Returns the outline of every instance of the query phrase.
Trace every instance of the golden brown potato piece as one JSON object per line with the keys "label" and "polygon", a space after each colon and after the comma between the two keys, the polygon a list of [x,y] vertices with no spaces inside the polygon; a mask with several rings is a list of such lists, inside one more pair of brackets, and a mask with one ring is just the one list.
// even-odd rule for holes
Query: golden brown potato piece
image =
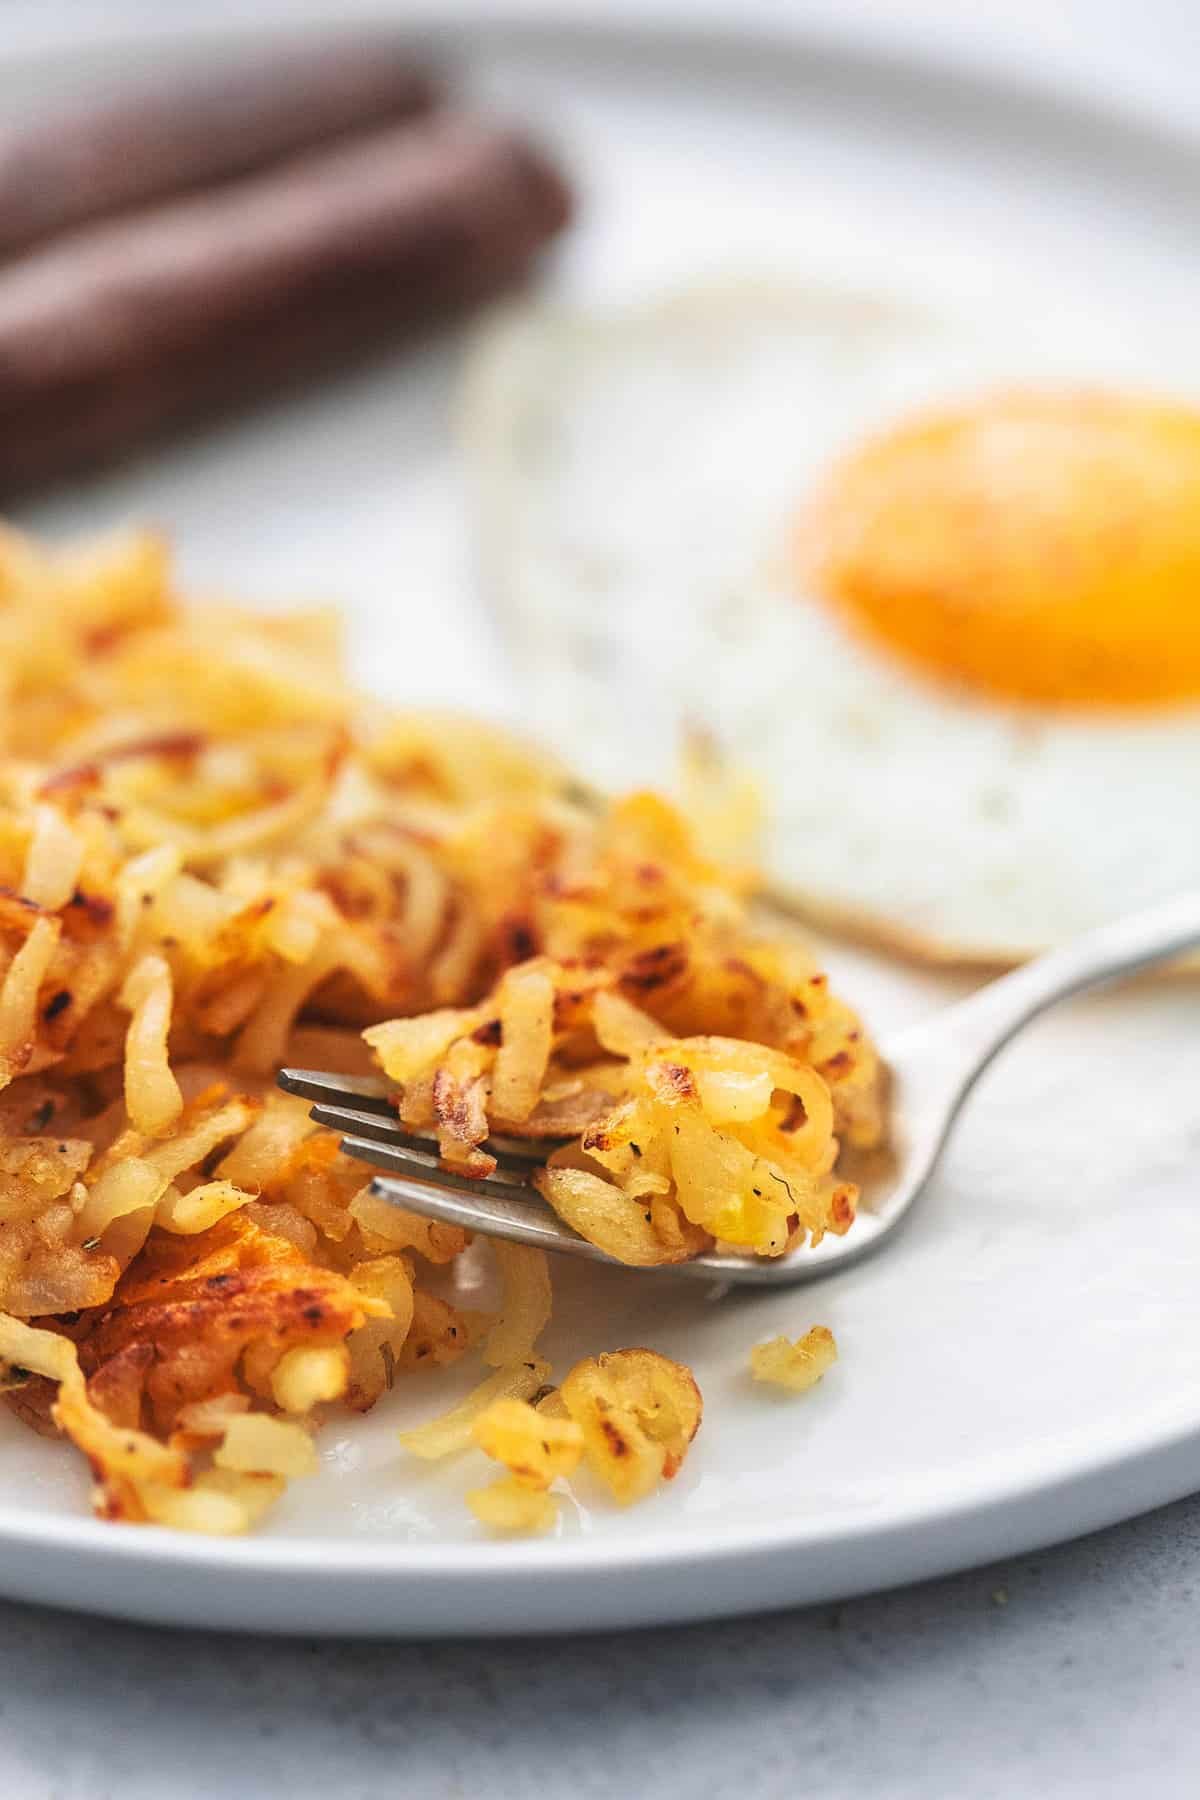
{"label": "golden brown potato piece", "polygon": [[601,1354],[577,1364],[562,1381],[560,1394],[570,1416],[582,1428],[586,1460],[624,1506],[646,1496],[661,1480],[674,1478],[700,1425],[703,1410],[701,1394],[690,1369],[650,1349],[635,1348]]}
{"label": "golden brown potato piece", "polygon": [[525,1400],[507,1396],[492,1402],[473,1422],[472,1435],[477,1445],[492,1459],[504,1463],[515,1480],[532,1488],[547,1489],[556,1478],[569,1475],[579,1463],[584,1447],[583,1429],[571,1419],[559,1420],[544,1415]]}
{"label": "golden brown potato piece", "polygon": [[837,1346],[832,1332],[826,1326],[814,1326],[795,1342],[780,1334],[764,1344],[753,1346],[750,1358],[751,1370],[755,1380],[780,1386],[795,1392],[805,1391],[817,1384],[837,1359]]}

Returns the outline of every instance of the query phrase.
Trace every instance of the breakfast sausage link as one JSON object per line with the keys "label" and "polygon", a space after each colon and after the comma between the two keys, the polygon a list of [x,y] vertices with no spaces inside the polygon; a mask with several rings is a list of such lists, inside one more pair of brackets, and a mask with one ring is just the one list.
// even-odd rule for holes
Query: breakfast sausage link
{"label": "breakfast sausage link", "polygon": [[538,149],[510,130],[446,113],[437,114],[293,161],[228,187],[78,233],[0,273],[0,491],[14,491],[98,464],[161,431],[231,408],[491,295],[523,274],[537,250],[565,224],[571,203],[563,179]]}
{"label": "breakfast sausage link", "polygon": [[244,56],[238,65],[173,74],[157,83],[99,98],[81,100],[43,116],[0,120],[0,259],[10,257],[63,232],[127,210],[249,173],[271,162],[361,130],[370,130],[429,109],[438,97],[433,82],[393,40],[329,41]]}

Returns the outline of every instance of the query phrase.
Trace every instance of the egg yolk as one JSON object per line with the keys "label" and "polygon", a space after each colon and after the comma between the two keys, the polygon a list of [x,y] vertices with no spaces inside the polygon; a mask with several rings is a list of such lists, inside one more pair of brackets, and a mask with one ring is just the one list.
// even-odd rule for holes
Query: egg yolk
{"label": "egg yolk", "polygon": [[802,579],[868,635],[934,675],[1008,700],[1086,706],[1145,706],[1200,697],[1200,413],[1179,405],[1110,392],[1008,391],[906,422],[847,456],[802,520],[799,541]]}

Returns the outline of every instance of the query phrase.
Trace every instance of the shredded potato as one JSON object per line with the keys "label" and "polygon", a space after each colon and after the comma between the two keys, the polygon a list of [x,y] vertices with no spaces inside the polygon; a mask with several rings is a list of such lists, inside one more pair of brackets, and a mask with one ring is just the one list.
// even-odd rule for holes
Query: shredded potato
{"label": "shredded potato", "polygon": [[535,1173],[534,1183],[562,1220],[614,1259],[632,1266],[654,1266],[687,1259],[689,1251],[683,1243],[668,1244],[655,1224],[652,1204],[625,1195],[615,1184],[590,1170],[566,1167],[552,1167]]}
{"label": "shredded potato", "polygon": [[316,1405],[338,1399],[345,1391],[349,1382],[350,1362],[346,1345],[311,1349],[301,1346],[285,1352],[271,1373],[271,1391],[276,1402],[285,1413],[308,1414]]}
{"label": "shredded potato", "polygon": [[545,1079],[553,1042],[555,986],[550,969],[537,962],[517,966],[504,974],[497,990],[497,1009],[500,1032],[492,1079],[492,1106],[498,1115],[513,1122],[525,1122],[536,1104]]}
{"label": "shredded potato", "polygon": [[358,1226],[365,1242],[376,1240],[389,1247],[417,1250],[426,1261],[435,1264],[449,1264],[468,1246],[468,1234],[460,1228],[422,1218],[395,1205],[390,1201],[364,1187],[351,1202],[347,1211]]}
{"label": "shredded potato", "polygon": [[90,1399],[75,1344],[51,1331],[34,1328],[0,1314],[0,1362],[11,1376],[15,1370],[41,1376],[57,1384],[57,1397],[51,1417],[86,1452],[97,1479],[97,1509],[109,1516],[149,1516],[143,1492],[147,1485],[160,1491],[180,1489],[188,1484],[187,1460],[176,1450],[158,1442],[126,1421],[114,1421]]}
{"label": "shredded potato", "polygon": [[467,1491],[466,1499],[470,1509],[480,1521],[494,1531],[505,1533],[543,1534],[553,1529],[558,1517],[558,1509],[554,1498],[546,1492],[529,1486],[512,1477],[501,1477],[485,1487]]}
{"label": "shredded potato", "polygon": [[396,1359],[396,1368],[408,1373],[451,1364],[473,1349],[495,1320],[487,1313],[459,1308],[440,1297],[415,1286],[412,1293],[412,1313],[409,1328]]}
{"label": "shredded potato", "polygon": [[558,1477],[569,1475],[580,1461],[585,1443],[582,1428],[569,1418],[561,1421],[545,1416],[524,1400],[509,1397],[496,1400],[472,1422],[472,1435],[476,1444],[492,1459],[504,1463],[515,1480],[531,1487],[546,1488]]}
{"label": "shredded potato", "polygon": [[492,1249],[500,1270],[504,1288],[500,1317],[489,1331],[483,1346],[483,1358],[488,1365],[496,1368],[531,1359],[538,1340],[551,1316],[551,1290],[550,1273],[545,1253],[533,1248],[496,1239]]}
{"label": "shredded potato", "polygon": [[49,804],[34,804],[32,811],[32,828],[20,888],[23,897],[39,907],[52,912],[65,905],[76,887],[86,852],[85,844],[59,811]]}
{"label": "shredded potato", "polygon": [[[416,1063],[410,1038],[398,1065],[409,1071],[399,1102],[401,1116],[418,1125],[425,1089],[466,1095],[454,1116],[456,1137],[441,1136],[443,1156],[477,1174],[465,1157],[489,1132],[561,1127],[564,1097],[589,1121],[574,1144],[551,1151],[534,1184],[562,1219],[609,1256],[639,1266],[673,1263],[717,1245],[772,1257],[849,1228],[855,1216],[856,1189],[832,1173],[838,1152],[835,1102],[825,1077],[793,1052],[722,1036],[670,1036],[590,971],[581,991],[579,972],[571,964],[537,968],[554,993],[557,1025],[549,1058],[540,1043],[531,1052],[541,1097],[521,1091],[519,1116],[501,1110],[496,1077],[504,1047],[505,978],[495,993],[499,1048],[482,1041],[477,1018],[490,1012],[490,1001],[464,1021],[469,1029],[437,1054],[433,1066]],[[369,1032],[390,1076],[400,1079],[385,1036]],[[592,1034],[597,1055],[590,1057],[587,1034]]]}
{"label": "shredded potato", "polygon": [[250,1529],[276,1502],[287,1486],[284,1477],[261,1472],[241,1473],[218,1469],[204,1470],[189,1488],[181,1491],[158,1483],[144,1482],[139,1489],[146,1520],[180,1530],[214,1535],[237,1535]]}
{"label": "shredded potato", "polygon": [[168,1187],[156,1204],[154,1223],[166,1231],[182,1235],[195,1235],[208,1230],[230,1212],[237,1210],[254,1200],[253,1194],[239,1188],[229,1181],[215,1181],[201,1184],[185,1193],[174,1187]]}
{"label": "shredded potato", "polygon": [[782,1335],[752,1348],[750,1360],[754,1380],[774,1384],[796,1392],[804,1391],[816,1385],[837,1359],[837,1346],[832,1332],[825,1326],[814,1326],[795,1342]]}
{"label": "shredded potato", "polygon": [[32,921],[22,944],[12,955],[0,991],[0,1087],[30,1065],[36,1057],[35,1035],[38,994],[59,943],[62,924],[57,920],[41,914]]}
{"label": "shredded potato", "polygon": [[476,1419],[502,1398],[529,1399],[543,1384],[550,1371],[550,1365],[539,1359],[532,1359],[500,1370],[479,1384],[464,1400],[441,1415],[421,1426],[401,1434],[400,1441],[408,1452],[425,1460],[436,1460],[463,1450],[471,1443]]}
{"label": "shredded potato", "polygon": [[171,1445],[188,1448],[211,1439],[223,1438],[230,1419],[247,1411],[251,1404],[249,1396],[239,1392],[232,1391],[213,1395],[179,1409]]}
{"label": "shredded potato", "polygon": [[645,1497],[661,1480],[675,1477],[702,1420],[702,1398],[689,1369],[649,1349],[627,1349],[584,1360],[570,1371],[560,1387],[561,1398],[572,1420],[580,1427],[588,1464],[622,1505]]}
{"label": "shredded potato", "polygon": [[273,1474],[291,1478],[315,1472],[317,1465],[316,1451],[311,1439],[302,1426],[273,1418],[260,1413],[245,1413],[230,1419],[221,1443],[214,1453],[214,1463],[219,1468],[246,1473]]}
{"label": "shredded potato", "polygon": [[[364,1411],[429,1370],[468,1360],[492,1371],[464,1402],[403,1438],[409,1453],[431,1459],[480,1444],[506,1471],[469,1504],[495,1530],[549,1530],[557,1513],[544,1488],[583,1455],[624,1503],[674,1472],[700,1419],[699,1392],[682,1366],[639,1350],[580,1363],[548,1399],[538,1345],[551,1312],[550,1268],[540,1252],[499,1244],[500,1303],[493,1313],[463,1303],[468,1235],[389,1205],[296,1100],[273,1091],[281,1062],[388,1076],[402,1121],[437,1138],[444,1161],[469,1175],[489,1172],[493,1132],[545,1145],[537,1185],[563,1218],[621,1262],[668,1265],[720,1244],[771,1256],[850,1225],[855,1190],[835,1172],[839,1145],[872,1146],[883,1133],[878,1061],[858,1021],[799,947],[759,937],[748,914],[751,877],[702,855],[681,815],[650,793],[602,803],[543,753],[485,724],[437,713],[396,714],[353,693],[342,675],[329,614],[270,617],[183,601],[173,589],[167,546],[145,532],[62,553],[0,528],[0,1388],[7,1405],[37,1430],[63,1433],[91,1463],[101,1517],[221,1534],[249,1530],[315,1459],[311,1430],[331,1404]],[[734,802],[708,806],[703,836],[729,852]]]}
{"label": "shredded potato", "polygon": [[152,1136],[164,1133],[176,1122],[183,1108],[182,1094],[170,1066],[166,1045],[173,1005],[171,972],[163,956],[149,953],[136,964],[124,983],[120,1000],[133,1014],[126,1036],[125,1053],[125,1085],[130,1122],[138,1130]]}
{"label": "shredded potato", "polygon": [[533,896],[521,921],[524,948],[541,951],[502,975],[490,993],[470,1009],[446,1009],[368,1029],[365,1039],[396,1086],[399,1117],[415,1129],[437,1128],[443,1160],[468,1175],[485,1175],[495,1165],[485,1148],[490,1133],[547,1138],[548,1166],[534,1176],[539,1190],[566,1223],[616,1260],[643,1266],[675,1262],[717,1246],[774,1257],[850,1229],[857,1190],[835,1173],[840,1137],[863,1149],[880,1142],[883,1125],[878,1062],[857,1020],[795,948],[761,941],[749,930],[736,894],[691,849],[684,827],[662,802],[641,794],[610,809],[586,864],[570,881],[556,874]]}
{"label": "shredded potato", "polygon": [[469,1491],[465,1497],[471,1510],[480,1521],[498,1532],[539,1534],[551,1530],[558,1517],[557,1505],[547,1492],[554,1480],[571,1474],[580,1461],[584,1446],[583,1430],[571,1419],[550,1419],[524,1399],[505,1397],[493,1401],[471,1421],[471,1437],[484,1454],[504,1465],[509,1472],[486,1487]]}

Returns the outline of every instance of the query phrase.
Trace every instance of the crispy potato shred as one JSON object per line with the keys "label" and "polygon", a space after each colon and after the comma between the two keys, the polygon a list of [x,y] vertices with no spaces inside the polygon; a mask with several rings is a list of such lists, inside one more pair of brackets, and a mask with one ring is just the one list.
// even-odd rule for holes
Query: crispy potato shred
{"label": "crispy potato shred", "polygon": [[383,1068],[404,1121],[436,1134],[444,1162],[471,1175],[489,1172],[492,1131],[546,1142],[539,1188],[558,1215],[622,1262],[659,1265],[723,1245],[771,1256],[850,1226],[856,1193],[835,1171],[839,1140],[870,1147],[883,1132],[877,1059],[861,1027],[799,947],[760,938],[748,922],[749,878],[700,855],[680,814],[651,794],[601,804],[546,755],[483,723],[378,707],[353,692],[340,672],[336,620],[324,610],[262,617],[177,596],[164,543],[146,532],[60,553],[0,527],[0,1383],[7,1405],[34,1430],[67,1437],[89,1461],[100,1516],[214,1533],[244,1532],[317,1463],[313,1432],[331,1405],[366,1411],[399,1382],[471,1357],[484,1370],[469,1399],[405,1437],[408,1452],[431,1458],[474,1447],[502,1466],[498,1481],[470,1495],[474,1513],[494,1530],[549,1530],[558,1514],[552,1485],[584,1463],[625,1503],[674,1473],[700,1420],[700,1398],[688,1371],[651,1351],[625,1350],[579,1363],[546,1398],[549,1367],[536,1348],[551,1313],[550,1272],[539,1251],[496,1246],[497,1310],[460,1305],[466,1233],[407,1214],[370,1194],[366,1173],[273,1082],[285,1061],[357,1074]]}
{"label": "crispy potato shred", "polygon": [[436,1132],[443,1162],[467,1175],[487,1175],[496,1165],[485,1144],[491,1133],[547,1139],[547,1165],[535,1178],[540,1193],[567,1224],[620,1262],[665,1265],[714,1248],[776,1256],[850,1228],[857,1190],[835,1172],[840,1138],[864,1149],[880,1141],[882,1126],[878,1061],[858,1021],[797,947],[757,939],[747,925],[744,905],[715,867],[697,859],[681,821],[660,799],[639,795],[613,805],[574,848],[567,870],[555,863],[535,886],[521,924],[521,947],[529,953],[471,1007],[443,1008],[369,1028],[363,1036],[396,1089],[399,1117],[414,1129]]}
{"label": "crispy potato shred", "polygon": [[791,1340],[782,1334],[752,1349],[750,1361],[752,1375],[756,1381],[773,1384],[794,1392],[806,1391],[817,1384],[837,1359],[838,1352],[833,1333],[826,1326],[813,1326],[799,1339]]}
{"label": "crispy potato shred", "polygon": [[541,1533],[554,1528],[558,1510],[548,1490],[558,1478],[570,1476],[582,1460],[621,1506],[640,1500],[677,1474],[702,1419],[702,1396],[690,1369],[651,1349],[631,1348],[602,1354],[578,1363],[537,1407],[515,1398],[500,1398],[474,1414],[470,1430],[475,1444],[509,1472],[486,1487],[469,1491],[466,1500],[478,1519],[495,1531]]}

